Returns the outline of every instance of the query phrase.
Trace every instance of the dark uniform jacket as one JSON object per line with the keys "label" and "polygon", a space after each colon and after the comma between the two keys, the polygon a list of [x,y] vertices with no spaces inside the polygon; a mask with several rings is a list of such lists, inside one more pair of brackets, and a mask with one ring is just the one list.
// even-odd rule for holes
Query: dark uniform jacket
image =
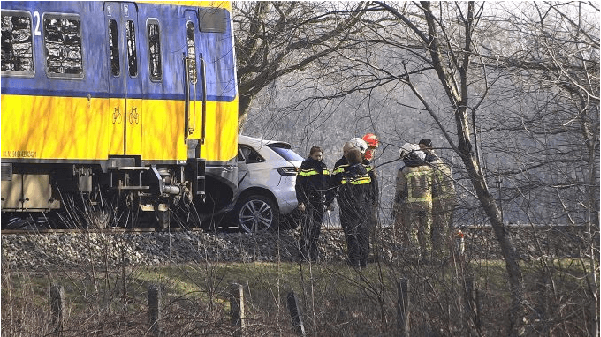
{"label": "dark uniform jacket", "polygon": [[[374,169],[367,160],[363,160],[362,164],[370,178],[369,191],[367,197],[370,202],[372,206],[377,206],[379,193],[379,188]],[[334,166],[332,173],[332,181],[334,186],[339,186],[341,181],[342,175],[349,166],[348,162],[344,156],[336,162]]]}
{"label": "dark uniform jacket", "polygon": [[371,186],[370,188],[371,179],[365,167],[361,164],[347,165],[344,170],[337,179],[339,180],[338,191],[338,203],[340,208],[342,220],[363,221],[367,219],[367,215],[371,207]]}
{"label": "dark uniform jacket", "polygon": [[331,203],[335,193],[330,188],[330,174],[324,162],[309,158],[302,162],[299,171],[296,181],[295,189],[298,202],[307,205],[310,203],[314,205],[322,204],[327,206]]}

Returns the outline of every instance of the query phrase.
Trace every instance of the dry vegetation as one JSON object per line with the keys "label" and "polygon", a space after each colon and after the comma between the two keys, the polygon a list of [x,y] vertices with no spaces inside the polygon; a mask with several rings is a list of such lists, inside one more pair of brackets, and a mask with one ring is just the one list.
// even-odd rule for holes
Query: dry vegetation
{"label": "dry vegetation", "polygon": [[[66,269],[60,265],[40,271],[2,269],[2,336],[39,336],[54,335],[55,329],[51,312],[50,291],[57,284],[65,290],[65,315],[61,336],[155,336],[149,325],[149,285],[158,284],[162,292],[159,325],[165,336],[233,335],[239,332],[230,319],[230,290],[232,282],[243,285],[246,316],[245,336],[271,335],[290,336],[294,331],[285,296],[292,290],[297,295],[307,336],[400,336],[399,317],[399,284],[402,279],[407,279],[409,302],[409,327],[411,336],[494,336],[507,334],[510,300],[503,262],[499,260],[469,260],[449,257],[422,265],[399,256],[377,257],[379,248],[375,247],[374,261],[367,269],[355,270],[340,261],[326,261],[314,265],[291,263],[213,263],[161,266],[108,266],[104,268],[88,265]],[[586,291],[588,278],[583,270],[590,268],[583,260],[543,258],[522,262],[530,311],[524,334],[531,336],[586,336],[592,299]]]}

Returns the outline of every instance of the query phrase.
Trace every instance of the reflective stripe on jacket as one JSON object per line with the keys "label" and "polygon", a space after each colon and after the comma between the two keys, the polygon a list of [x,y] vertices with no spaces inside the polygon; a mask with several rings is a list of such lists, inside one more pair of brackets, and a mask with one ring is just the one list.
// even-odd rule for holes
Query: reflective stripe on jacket
{"label": "reflective stripe on jacket", "polygon": [[[300,169],[298,175],[301,176],[306,177],[318,175],[321,173],[318,170],[314,168],[309,168],[311,169]],[[329,170],[325,169],[322,170],[321,174],[325,176],[329,176],[330,174]]]}
{"label": "reflective stripe on jacket", "polygon": [[396,202],[403,203],[412,203],[421,202],[432,203],[432,169],[427,165],[421,165],[423,166],[412,167],[406,166],[401,170],[399,172],[397,179],[397,193]]}
{"label": "reflective stripe on jacket", "polygon": [[[370,184],[370,189],[369,193],[367,197],[372,205],[377,205],[379,194],[378,182],[375,174],[375,170],[368,161],[364,160],[362,163],[363,168],[365,169],[368,174],[370,178],[370,183],[362,182],[362,184]],[[350,167],[345,157],[343,157],[337,161],[332,172],[332,177],[333,185],[336,186],[343,184],[342,177],[348,168]]]}
{"label": "reflective stripe on jacket", "polygon": [[334,197],[334,193],[331,189],[330,180],[330,173],[325,164],[321,161],[316,161],[311,158],[309,158],[302,162],[299,169],[295,187],[297,199],[299,203],[307,204],[308,203],[329,205]]}
{"label": "reflective stripe on jacket", "polygon": [[341,184],[355,184],[353,185],[362,184],[370,184],[371,182],[371,178],[368,176],[360,176],[356,177],[342,177]]}

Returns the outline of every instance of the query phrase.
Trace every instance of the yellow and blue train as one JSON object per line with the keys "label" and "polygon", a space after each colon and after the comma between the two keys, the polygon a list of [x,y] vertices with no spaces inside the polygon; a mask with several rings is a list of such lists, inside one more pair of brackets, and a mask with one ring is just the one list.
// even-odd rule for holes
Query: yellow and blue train
{"label": "yellow and blue train", "polygon": [[179,203],[196,201],[208,213],[229,203],[237,186],[238,97],[230,2],[211,1],[191,2],[128,2],[64,1],[18,2],[2,1],[1,6],[1,146],[2,214],[45,212],[64,208],[64,195],[82,196],[92,204],[100,202],[100,195],[113,195],[142,211],[155,212],[162,226],[168,225],[170,210]]}

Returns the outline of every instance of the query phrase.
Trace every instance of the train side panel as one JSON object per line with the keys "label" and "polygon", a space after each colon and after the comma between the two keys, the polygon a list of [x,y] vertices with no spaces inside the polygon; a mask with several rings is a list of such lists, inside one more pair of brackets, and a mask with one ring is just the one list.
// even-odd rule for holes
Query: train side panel
{"label": "train side panel", "polygon": [[[82,160],[107,159],[109,145],[106,131],[107,107],[108,88],[106,84],[106,64],[102,57],[94,56],[86,50],[93,48],[93,41],[98,41],[97,32],[104,32],[102,19],[87,18],[97,7],[91,2],[77,8],[60,6],[55,2],[24,2],[16,4],[2,2],[2,7],[8,6],[20,13],[30,13],[33,42],[33,76],[2,76],[2,160],[20,159],[53,160]],[[86,24],[80,26],[81,42],[81,50],[71,52],[80,54],[82,74],[67,78],[48,78],[46,74],[47,65],[42,32],[46,23],[49,30],[59,28],[50,26],[50,20],[66,17],[81,22],[86,17]],[[58,52],[54,50],[47,53]]]}
{"label": "train side panel", "polygon": [[[2,209],[39,210],[57,207],[55,186],[66,187],[73,191],[90,193],[93,185],[100,183],[145,199],[139,203],[168,204],[171,198],[188,193],[190,188],[198,189],[196,177],[213,175],[218,183],[211,183],[215,190],[236,188],[237,176],[230,168],[235,165],[237,153],[238,118],[238,98],[231,26],[231,4],[224,2],[2,2],[2,146]],[[35,207],[25,205],[25,190],[43,195]],[[29,181],[34,188],[25,187],[24,181]]]}
{"label": "train side panel", "polygon": [[[2,160],[22,159],[49,160],[53,161],[64,160],[73,160],[84,161],[108,159],[108,134],[105,121],[108,104],[108,99],[90,99],[73,97],[67,98],[59,98],[50,96],[2,95]],[[23,106],[37,107],[34,109],[23,109]]]}

